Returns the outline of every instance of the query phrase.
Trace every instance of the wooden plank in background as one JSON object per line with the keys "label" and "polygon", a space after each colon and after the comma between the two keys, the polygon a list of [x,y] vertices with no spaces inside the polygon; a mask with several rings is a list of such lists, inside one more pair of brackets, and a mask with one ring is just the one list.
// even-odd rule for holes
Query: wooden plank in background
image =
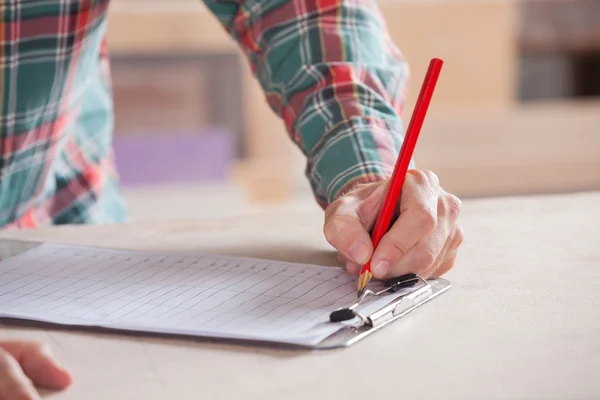
{"label": "wooden plank in background", "polygon": [[596,52],[600,51],[600,1],[596,0],[522,0],[518,3],[519,21],[518,30],[519,46],[522,51],[530,53]]}
{"label": "wooden plank in background", "polygon": [[167,132],[171,130],[196,130],[211,123],[210,111],[212,105],[208,97],[207,72],[202,70],[201,66],[180,65],[174,61],[171,65],[163,63],[120,63],[118,59],[113,59],[112,68],[112,77],[115,114],[115,127],[116,135],[141,135],[154,134],[158,131]]}
{"label": "wooden plank in background", "polygon": [[168,5],[150,6],[146,4],[134,5],[124,2],[112,4],[109,10],[109,19],[107,36],[111,53],[140,54],[155,54],[159,52],[187,52],[191,50],[214,51],[238,51],[237,45],[227,34],[214,15],[208,12],[202,2],[198,0],[196,5]]}
{"label": "wooden plank in background", "polygon": [[515,104],[517,96],[518,51],[516,37],[516,23],[515,2],[511,0],[465,0],[437,1],[391,1],[380,4],[392,38],[409,62],[411,78],[406,108],[409,115],[414,106],[420,86],[431,58],[438,57],[445,61],[429,114],[447,110],[480,110],[509,107]]}
{"label": "wooden plank in background", "polygon": [[414,157],[419,167],[430,169],[436,172],[447,189],[464,197],[548,193],[600,189],[600,100],[572,102],[543,102],[499,111],[483,113],[456,113],[431,117],[425,122]]}

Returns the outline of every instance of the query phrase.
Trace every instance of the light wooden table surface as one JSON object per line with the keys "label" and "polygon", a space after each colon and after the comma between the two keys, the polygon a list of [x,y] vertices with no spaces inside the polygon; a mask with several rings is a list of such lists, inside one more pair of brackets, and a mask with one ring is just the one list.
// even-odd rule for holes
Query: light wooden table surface
{"label": "light wooden table surface", "polygon": [[[44,340],[54,347],[57,354],[74,372],[74,385],[65,392],[50,395],[53,400],[142,399],[367,399],[600,399],[600,192],[574,195],[465,201],[462,219],[466,236],[457,266],[447,275],[454,287],[440,298],[351,348],[324,352],[287,351],[170,339],[9,327],[0,328],[0,335]],[[137,249],[194,252],[209,252],[335,265],[335,255],[322,237],[322,212],[317,210],[202,221],[143,223],[120,226],[73,227],[3,233],[3,237]]]}

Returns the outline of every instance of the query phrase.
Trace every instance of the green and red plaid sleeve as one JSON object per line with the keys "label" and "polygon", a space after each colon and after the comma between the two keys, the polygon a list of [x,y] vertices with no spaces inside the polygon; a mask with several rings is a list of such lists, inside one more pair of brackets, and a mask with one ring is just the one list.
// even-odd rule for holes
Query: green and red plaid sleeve
{"label": "green and red plaid sleeve", "polygon": [[108,52],[105,39],[108,1],[71,0],[67,1],[52,0],[32,1],[16,0],[0,4],[0,228],[30,228],[57,224],[104,223],[121,222],[127,219],[126,207],[121,194],[112,151],[113,107],[111,96]]}
{"label": "green and red plaid sleeve", "polygon": [[391,39],[375,0],[203,0],[231,36],[239,43],[264,91],[269,105],[283,120],[292,140],[297,144],[307,158],[306,174],[318,202],[324,207],[356,183],[374,182],[390,176],[403,139],[402,109],[408,78],[408,67],[402,55]]}

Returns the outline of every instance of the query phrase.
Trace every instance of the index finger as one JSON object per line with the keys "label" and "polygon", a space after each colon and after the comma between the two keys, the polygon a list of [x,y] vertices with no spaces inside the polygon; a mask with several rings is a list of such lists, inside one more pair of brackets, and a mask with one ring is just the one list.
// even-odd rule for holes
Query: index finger
{"label": "index finger", "polygon": [[375,250],[372,259],[373,273],[375,277],[380,278],[384,277],[392,266],[396,264],[414,245],[433,231],[437,224],[438,192],[435,179],[429,176],[428,172],[420,171],[409,171],[401,196],[399,217],[393,224],[387,233],[382,237]]}

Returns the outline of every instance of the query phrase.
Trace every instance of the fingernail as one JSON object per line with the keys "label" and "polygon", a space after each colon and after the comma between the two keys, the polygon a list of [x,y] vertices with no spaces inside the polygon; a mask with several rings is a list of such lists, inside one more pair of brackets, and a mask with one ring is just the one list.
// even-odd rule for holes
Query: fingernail
{"label": "fingernail", "polygon": [[376,263],[373,267],[373,275],[374,275],[378,277],[383,277],[389,272],[390,266],[389,262],[385,261],[380,261]]}
{"label": "fingernail", "polygon": [[368,261],[368,255],[369,249],[366,243],[359,241],[355,241],[348,250],[349,254],[356,263],[363,264]]}

